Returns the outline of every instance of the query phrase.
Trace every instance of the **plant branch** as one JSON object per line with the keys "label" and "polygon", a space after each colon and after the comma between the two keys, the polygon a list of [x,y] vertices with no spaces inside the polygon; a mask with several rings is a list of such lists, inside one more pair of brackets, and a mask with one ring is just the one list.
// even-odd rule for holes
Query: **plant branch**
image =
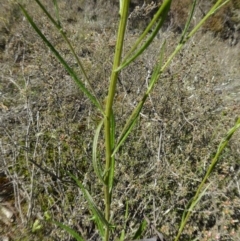
{"label": "plant branch", "polygon": [[[115,96],[116,88],[118,73],[114,71],[120,64],[122,53],[124,38],[126,27],[128,16],[128,12],[130,0],[122,1],[121,9],[121,13],[119,26],[117,40],[113,65],[112,70],[109,87],[104,119],[105,151],[105,156],[106,160],[105,167],[105,176],[104,178],[106,183],[104,188],[105,198],[105,218],[108,222],[110,218],[111,192],[112,193],[111,183],[112,183],[110,172],[111,174],[110,168],[114,168],[113,164],[114,160],[114,157],[111,157],[113,148],[114,148],[113,144],[112,135],[113,135],[112,131],[114,128],[112,118],[113,120],[113,113],[112,109],[114,97]],[[109,241],[109,229],[107,226],[105,233],[105,241]]]}

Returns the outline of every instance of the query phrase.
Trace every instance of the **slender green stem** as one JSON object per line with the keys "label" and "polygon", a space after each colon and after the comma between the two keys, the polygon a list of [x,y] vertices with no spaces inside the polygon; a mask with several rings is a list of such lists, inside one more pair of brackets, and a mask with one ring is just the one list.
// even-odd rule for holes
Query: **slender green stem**
{"label": "slender green stem", "polygon": [[[123,60],[121,65],[116,71],[123,68],[127,66],[140,55],[144,51],[145,51],[152,42],[155,37],[165,21],[166,18],[170,8],[172,0],[165,0],[161,5],[161,6],[149,24],[141,35],[133,45],[129,52],[126,55]],[[141,46],[137,52],[131,57],[130,57],[134,52],[143,40],[148,34],[153,27],[155,23],[156,25],[156,26],[153,31],[149,38],[148,38],[146,43],[144,43],[142,47]]]}
{"label": "slender green stem", "polygon": [[221,4],[222,0],[218,0],[217,2],[206,15],[194,28],[186,37],[187,38],[181,38],[180,42],[179,43],[172,54],[171,54],[166,62],[162,67],[162,72],[166,69],[171,62],[172,60],[175,56],[182,48],[185,43],[195,34],[208,18],[215,13],[220,6],[222,6],[230,1],[231,0],[228,0]]}
{"label": "slender green stem", "polygon": [[[108,222],[110,218],[110,214],[111,196],[112,190],[110,187],[110,172],[109,170],[111,166],[113,160],[111,156],[112,154],[113,146],[111,138],[112,123],[111,119],[113,114],[112,110],[113,102],[116,90],[116,88],[118,73],[114,71],[120,64],[123,46],[124,38],[126,27],[128,15],[128,11],[130,0],[122,1],[122,6],[119,26],[116,46],[114,59],[111,76],[110,83],[105,111],[104,127],[105,133],[104,131],[105,137],[105,159],[106,157],[105,170],[106,174],[105,177],[105,182],[106,184],[104,188],[105,198],[105,218]],[[105,236],[105,241],[109,241],[109,231],[110,231],[108,227],[106,227]]]}
{"label": "slender green stem", "polygon": [[181,223],[178,233],[174,241],[178,241],[181,234],[192,212],[191,212],[193,208],[199,200],[199,198],[201,195],[203,187],[208,179],[211,173],[213,172],[214,168],[219,160],[219,158],[222,153],[222,152],[228,143],[232,136],[240,127],[240,119],[239,117],[234,127],[229,130],[226,136],[219,144],[217,152],[212,160],[212,161],[202,181],[198,187],[196,192],[194,196],[190,201],[189,204],[185,210]]}

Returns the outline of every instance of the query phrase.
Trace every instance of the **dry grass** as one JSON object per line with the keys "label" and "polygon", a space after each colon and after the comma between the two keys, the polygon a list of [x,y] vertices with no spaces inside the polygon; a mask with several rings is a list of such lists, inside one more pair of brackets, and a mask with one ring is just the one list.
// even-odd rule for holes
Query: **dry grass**
{"label": "dry grass", "polygon": [[[98,240],[83,196],[66,175],[64,171],[69,170],[79,177],[99,202],[97,206],[102,207],[100,185],[94,182],[95,178],[91,163],[91,153],[92,137],[99,118],[90,103],[78,90],[67,74],[52,56],[24,19],[17,8],[9,3],[0,3],[0,9],[6,9],[0,32],[4,34],[4,47],[0,49],[0,67],[2,71],[0,78],[0,161],[2,177],[0,187],[5,189],[7,179],[9,196],[1,193],[1,206],[11,205],[14,218],[1,224],[0,233],[14,240],[71,240],[67,234],[43,221],[43,212],[49,210],[55,219],[72,226],[88,240]],[[173,62],[158,84],[145,106],[134,132],[120,151],[116,158],[116,187],[113,198],[113,213],[116,235],[120,233],[124,223],[124,213],[127,200],[129,204],[129,218],[127,222],[127,231],[129,240],[145,214],[159,230],[172,240],[176,232],[184,207],[193,195],[222,136],[234,122],[234,118],[239,115],[239,44],[232,46],[210,33],[199,32]],[[239,136],[236,135],[223,155],[215,173],[209,181],[211,185],[206,195],[195,211],[181,240],[188,240],[196,238],[200,240],[238,240],[240,235],[239,224],[240,220],[239,183],[240,170],[239,147]],[[103,7],[92,2],[88,4],[83,1],[61,1],[62,22],[77,51],[83,62],[98,95],[104,101],[106,95],[103,86],[107,86],[113,55],[115,29],[117,18],[111,20],[117,10],[117,6],[107,2]],[[170,31],[170,26],[167,31],[160,34],[160,38],[155,41],[149,51],[120,75],[116,105],[118,126],[122,126],[125,119],[148,83],[148,71],[152,70],[156,48],[163,39],[167,40],[167,55],[174,47],[179,34]],[[76,66],[65,45],[32,2],[25,0],[30,10],[34,8],[34,18],[72,66]],[[131,29],[127,34],[126,50],[136,36]],[[62,178],[61,182],[35,166],[31,161],[35,162],[44,169]],[[39,219],[43,227],[36,232],[31,232],[34,221]],[[145,236],[151,236],[155,232],[149,228]],[[12,181],[12,189],[8,184]]]}

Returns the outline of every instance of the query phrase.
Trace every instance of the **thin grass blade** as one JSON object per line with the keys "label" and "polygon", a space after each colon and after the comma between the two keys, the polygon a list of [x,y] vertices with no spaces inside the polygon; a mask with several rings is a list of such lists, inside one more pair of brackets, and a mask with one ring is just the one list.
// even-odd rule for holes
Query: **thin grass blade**
{"label": "thin grass blade", "polygon": [[192,198],[187,206],[184,211],[181,221],[179,230],[180,230],[184,231],[183,230],[186,224],[190,214],[194,209],[194,207],[198,204],[201,199],[205,194],[209,187],[210,187],[211,183],[209,184],[208,184],[206,188],[196,197]]}
{"label": "thin grass blade", "polygon": [[136,59],[137,57],[143,53],[152,42],[159,30],[161,26],[162,22],[160,20],[158,24],[156,27],[144,44],[137,50],[135,54],[124,62],[123,62],[121,66],[116,69],[115,71],[119,71],[123,69]]}
{"label": "thin grass blade", "polygon": [[84,85],[82,81],[79,79],[74,71],[67,63],[60,54],[54,47],[47,39],[41,31],[36,25],[28,13],[25,9],[21,4],[18,4],[25,16],[31,25],[37,33],[47,46],[48,46],[55,56],[65,68],[67,71],[71,76],[78,86],[83,92],[102,113],[102,108],[98,101],[89,91]]}
{"label": "thin grass blade", "polygon": [[58,226],[62,229],[66,231],[73,237],[78,241],[85,241],[78,233],[68,226],[65,225],[59,222],[53,220],[50,222],[52,222]]}
{"label": "thin grass blade", "polygon": [[121,232],[121,237],[120,235],[119,241],[124,241],[125,239],[125,227]]}
{"label": "thin grass blade", "polygon": [[83,194],[87,201],[89,208],[93,214],[94,216],[93,220],[95,221],[98,227],[99,232],[102,237],[104,236],[104,231],[105,233],[104,227],[113,228],[113,224],[112,226],[105,218],[102,212],[99,210],[94,202],[92,197],[87,190],[77,178],[73,174],[69,173],[68,173],[71,177],[76,183],[79,187],[83,193]]}
{"label": "thin grass blade", "polygon": [[209,167],[201,184],[202,185],[204,184],[212,172],[213,172],[214,168],[219,160],[219,158],[226,146],[229,142],[233,135],[240,127],[240,118],[238,118],[234,126],[230,129],[226,135],[221,141],[219,145],[216,153]]}
{"label": "thin grass blade", "polygon": [[110,119],[111,126],[110,135],[111,133],[110,139],[111,137],[111,146],[113,150],[115,143],[115,124],[116,126],[115,120],[115,116],[112,110],[111,115],[111,121]]}
{"label": "thin grass blade", "polygon": [[162,72],[162,65],[164,57],[164,54],[166,42],[165,40],[161,47],[159,57],[158,63],[156,65],[153,72],[152,77],[151,77],[149,86],[147,90],[142,99],[137,106],[133,111],[127,122],[124,127],[122,131],[117,144],[112,154],[113,157],[119,149],[122,144],[124,143],[131,131],[135,125],[138,117],[140,113],[145,102],[153,88],[160,76]]}
{"label": "thin grass blade", "polygon": [[168,1],[164,1],[159,9],[149,24],[139,38],[136,42],[132,47],[131,49],[126,55],[123,61],[123,63],[126,62],[126,61],[130,56],[137,48],[150,31],[155,23],[158,21],[162,14],[165,9],[169,7],[169,8],[171,7],[167,5],[171,5],[171,0],[166,0]]}
{"label": "thin grass blade", "polygon": [[124,127],[122,131],[117,144],[114,150],[113,151],[112,156],[114,156],[126,139],[131,132],[131,131],[135,125],[141,111],[144,103],[147,97],[147,95],[144,95],[143,99],[142,99],[132,113]]}
{"label": "thin grass blade", "polygon": [[160,77],[160,76],[162,72],[162,66],[164,58],[165,47],[166,45],[166,41],[164,41],[161,47],[159,56],[158,61],[158,62],[155,67],[153,73],[151,77],[149,86],[147,92],[146,90],[146,94],[150,94],[150,93],[152,90],[154,86]]}
{"label": "thin grass blade", "polygon": [[51,15],[44,6],[39,0],[35,0],[39,6],[49,19],[58,30],[62,36],[65,41],[68,45],[78,64],[88,84],[89,88],[95,97],[101,107],[102,112],[103,114],[103,109],[101,105],[101,103],[98,99],[96,94],[92,86],[85,70],[81,61],[80,60],[73,47],[62,28],[59,15],[59,11],[58,7],[57,2],[56,0],[53,0],[55,5],[56,13],[58,21],[56,22]]}
{"label": "thin grass blade", "polygon": [[104,120],[101,120],[101,121],[98,126],[95,133],[93,143],[93,153],[92,151],[93,157],[92,155],[93,167],[95,172],[100,181],[105,185],[105,182],[103,178],[103,172],[101,166],[101,165],[97,156],[97,146],[99,135],[100,132],[103,125]]}
{"label": "thin grass blade", "polygon": [[157,22],[163,13],[165,10],[166,12],[166,8],[170,8],[172,0],[167,0],[162,3],[161,6],[151,21],[142,34],[136,42],[128,53],[125,57],[123,61],[124,62],[128,59],[131,54],[135,51],[137,47],[143,40],[150,31],[155,23]]}
{"label": "thin grass blade", "polygon": [[229,0],[227,0],[222,3],[221,4],[222,0],[218,0],[214,5],[208,12],[204,17],[194,28],[188,35],[183,42],[183,43],[185,42],[193,36],[210,16],[214,14],[217,10],[229,2],[231,1]]}
{"label": "thin grass blade", "polygon": [[[233,135],[240,127],[240,118],[238,118],[234,126],[228,131],[227,135],[223,138],[218,147],[217,153],[215,155],[202,181],[198,187],[196,193],[193,198],[189,203],[189,210],[191,210],[192,212],[193,209],[199,201],[206,191],[207,189],[203,189],[205,190],[201,192],[202,189],[204,184],[205,184],[208,179],[208,178],[213,171],[217,163],[222,152],[226,146]],[[183,230],[190,216],[191,212],[186,209],[184,212],[178,233],[174,241],[178,241]],[[207,188],[210,186],[208,184]]]}
{"label": "thin grass blade", "polygon": [[135,234],[133,238],[133,240],[138,239],[142,236],[147,226],[147,222],[144,218],[144,220],[140,225]]}
{"label": "thin grass blade", "polygon": [[128,207],[128,201],[126,201],[126,208],[124,218],[124,227],[122,231],[121,230],[121,235],[119,239],[119,241],[124,241],[125,239],[125,234],[126,226],[129,214]]}
{"label": "thin grass blade", "polygon": [[53,0],[55,8],[56,14],[58,17],[57,16],[58,22],[54,20],[54,19],[44,6],[39,0],[35,0],[35,1],[39,6],[42,10],[47,16],[51,22],[55,25],[56,28],[61,29],[59,14],[59,12],[57,2],[56,0]]}
{"label": "thin grass blade", "polygon": [[59,13],[59,9],[58,5],[57,0],[53,0],[54,5],[57,19],[59,26],[60,24],[60,18]]}
{"label": "thin grass blade", "polygon": [[209,187],[210,187],[211,183],[209,183],[206,187],[198,196],[199,197],[195,197],[197,198],[193,200],[190,206],[189,211],[190,212],[192,212],[194,208],[199,202],[201,199],[205,194]]}
{"label": "thin grass blade", "polygon": [[[150,23],[149,26],[153,27],[152,26],[159,17],[159,20],[155,28],[146,41],[136,52],[133,56],[129,57],[130,54],[127,55],[127,59],[126,56],[122,63],[115,71],[119,71],[127,66],[138,57],[138,56],[142,54],[144,50],[146,50],[156,36],[163,24],[167,16],[170,9],[171,4],[171,0],[166,0],[162,5],[159,10],[159,14],[157,13],[156,15]],[[134,45],[132,50],[130,50],[130,53],[132,53],[137,47],[143,39],[148,33],[150,29],[149,30],[148,27],[146,29],[140,38],[135,45]]]}
{"label": "thin grass blade", "polygon": [[184,40],[188,30],[190,26],[191,21],[193,17],[194,12],[196,7],[196,4],[197,0],[194,0],[192,6],[191,10],[186,23],[180,39],[180,43],[182,43]]}
{"label": "thin grass blade", "polygon": [[[110,194],[112,191],[114,179],[115,167],[115,161],[114,154],[111,158],[110,168],[109,173],[110,171],[108,181],[109,189]],[[114,148],[115,142],[115,117],[113,112],[112,110],[111,117],[110,125],[111,124],[110,134],[111,136],[110,135],[111,141],[111,150],[115,149]]]}
{"label": "thin grass blade", "polygon": [[216,3],[209,11],[205,16],[191,31],[182,41],[183,42],[179,42],[179,43],[173,52],[168,58],[166,62],[164,64],[162,68],[162,73],[168,67],[172,60],[182,48],[187,41],[193,36],[206,21],[211,15],[215,13],[217,9],[218,9],[227,3],[231,1],[229,0],[228,0],[221,4],[222,0],[218,0]]}

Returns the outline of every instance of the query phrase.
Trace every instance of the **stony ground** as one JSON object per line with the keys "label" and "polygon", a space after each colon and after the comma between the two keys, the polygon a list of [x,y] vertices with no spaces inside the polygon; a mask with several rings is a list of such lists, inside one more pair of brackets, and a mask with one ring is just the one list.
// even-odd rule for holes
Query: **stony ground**
{"label": "stony ground", "polygon": [[[34,32],[16,5],[10,1],[0,3],[0,101],[0,235],[3,240],[73,240],[63,231],[44,221],[44,212],[48,211],[54,219],[69,225],[83,235],[86,240],[99,240],[82,194],[69,180],[66,169],[78,176],[91,193],[99,208],[103,207],[101,187],[94,174],[91,162],[91,154],[94,131],[100,119],[100,115],[78,89],[70,77]],[[146,104],[142,112],[136,128],[116,157],[116,169],[115,190],[113,198],[113,222],[116,226],[113,240],[117,240],[123,228],[126,227],[127,240],[131,239],[139,224],[147,217],[151,223],[145,234],[146,238],[156,235],[154,226],[170,241],[176,233],[184,209],[195,191],[216,151],[219,142],[240,115],[240,50],[238,41],[239,5],[238,1],[232,1],[233,9],[224,10],[193,37],[171,64],[169,68],[162,76]],[[97,95],[104,104],[114,51],[117,21],[117,4],[106,2],[65,1],[61,0],[59,4],[62,24],[82,61]],[[240,220],[240,160],[239,131],[233,138],[221,157],[214,173],[209,180],[210,187],[195,210],[181,240],[239,240],[240,234],[239,224]],[[166,40],[165,58],[171,53],[179,40],[182,24],[179,17],[188,11],[189,1],[180,1],[178,5],[175,1],[168,21],[148,51],[120,74],[115,107],[118,135],[126,119],[146,88],[161,44]],[[44,33],[74,69],[81,74],[67,46],[33,1],[24,0],[26,7]],[[141,1],[132,1],[131,12],[126,37],[125,52],[129,49],[154,11],[155,5],[147,5],[151,11],[139,10],[142,5]],[[200,1],[194,19],[194,24],[208,7],[207,1]],[[127,203],[129,208],[129,217],[125,220],[124,215]],[[103,142],[101,142],[99,155],[103,157]],[[48,4],[50,11],[54,13],[53,7]],[[54,176],[60,176],[62,180],[57,180]]]}

